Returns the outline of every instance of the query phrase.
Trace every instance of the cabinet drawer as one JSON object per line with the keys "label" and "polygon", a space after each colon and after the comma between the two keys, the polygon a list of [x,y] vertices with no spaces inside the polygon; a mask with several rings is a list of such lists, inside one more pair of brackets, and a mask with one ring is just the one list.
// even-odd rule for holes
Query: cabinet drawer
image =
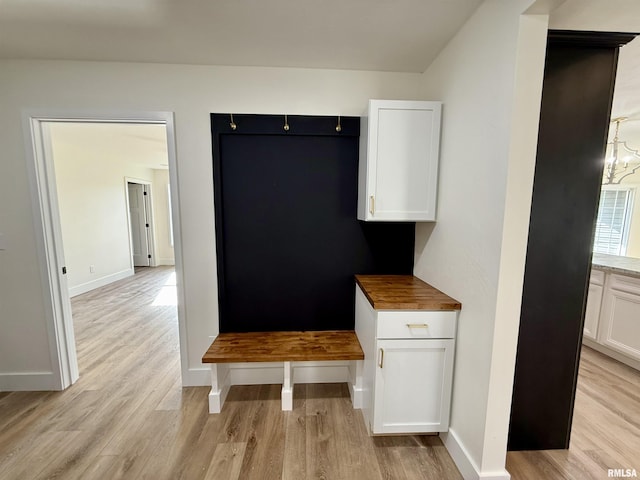
{"label": "cabinet drawer", "polygon": [[401,339],[424,338],[455,338],[457,311],[378,311],[377,334],[377,338],[382,339]]}

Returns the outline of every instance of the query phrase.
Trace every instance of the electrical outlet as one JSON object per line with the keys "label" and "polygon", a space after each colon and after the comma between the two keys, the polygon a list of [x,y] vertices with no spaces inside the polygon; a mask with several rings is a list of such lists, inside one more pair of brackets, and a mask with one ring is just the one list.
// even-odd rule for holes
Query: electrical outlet
{"label": "electrical outlet", "polygon": [[94,265],[90,265],[89,268],[90,273],[95,273],[95,267]]}

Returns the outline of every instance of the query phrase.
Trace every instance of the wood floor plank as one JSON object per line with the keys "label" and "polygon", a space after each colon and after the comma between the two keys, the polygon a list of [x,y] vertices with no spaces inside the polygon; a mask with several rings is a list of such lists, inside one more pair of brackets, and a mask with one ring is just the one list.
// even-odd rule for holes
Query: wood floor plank
{"label": "wood floor plank", "polygon": [[307,435],[306,439],[307,451],[307,478],[345,478],[357,480],[369,480],[380,479],[381,475],[371,440],[367,437],[361,413],[353,409],[350,404],[349,394],[345,384],[322,385],[312,384],[307,386]]}
{"label": "wood floor plank", "polygon": [[306,389],[307,385],[303,384],[294,385],[293,398],[293,410],[286,415],[286,423],[283,468],[282,480],[305,480],[308,478],[307,474],[306,451]]}
{"label": "wood floor plank", "polygon": [[285,423],[287,414],[281,410],[281,385],[263,385],[260,389],[257,406],[252,414],[240,476],[244,480],[279,480],[282,476],[285,439]]}
{"label": "wood floor plank", "polygon": [[[203,480],[207,474],[211,460],[215,453],[218,443],[217,444],[218,435],[224,424],[224,419],[223,415],[210,415],[207,413],[202,419],[202,430],[197,440],[189,445],[189,451],[188,455],[184,460],[184,465],[180,468],[175,470],[169,477],[173,479],[188,480]],[[201,395],[202,401],[208,405],[208,398],[209,388],[203,388]],[[194,444],[198,448],[193,448]]]}
{"label": "wood floor plank", "polygon": [[207,397],[202,395],[200,391],[192,388],[183,393],[180,403],[180,408],[175,410],[167,410],[175,413],[175,426],[171,429],[165,428],[160,441],[162,448],[157,448],[145,467],[143,473],[143,478],[156,479],[165,475],[173,479],[178,479],[187,466],[187,462],[192,450],[192,446],[196,444],[202,433],[208,413],[208,404]]}
{"label": "wood floor plank", "polygon": [[224,420],[216,439],[216,443],[232,443],[247,442],[250,434],[250,423],[254,412],[258,406],[258,400],[261,388],[260,384],[240,387],[236,386],[231,387],[223,408]]}
{"label": "wood floor plank", "polygon": [[5,478],[15,480],[31,480],[43,477],[41,473],[50,466],[52,461],[56,461],[62,456],[68,454],[68,449],[69,445],[78,434],[78,432],[53,431],[33,436],[28,449],[21,450],[19,455],[14,455],[10,457],[5,457],[0,465],[0,478]]}
{"label": "wood floor plank", "polygon": [[113,456],[98,455],[87,467],[86,469],[77,476],[77,480],[88,479],[96,479],[100,478],[105,479],[113,479],[117,478],[114,473],[116,466],[117,457]]}
{"label": "wood floor plank", "polygon": [[367,438],[367,433],[361,411],[353,408],[346,384],[338,384],[341,388],[341,395],[329,400],[329,414],[327,418],[332,424],[332,428],[335,433],[336,455],[336,462],[340,467],[340,478],[348,478],[356,480],[365,480],[382,478],[373,445],[371,441],[363,442],[362,438]]}
{"label": "wood floor plank", "polygon": [[218,444],[206,474],[205,480],[237,480],[241,478],[240,473],[244,457],[246,446],[246,442],[232,442],[230,443],[222,443]]}
{"label": "wood floor plank", "polygon": [[381,437],[375,437],[373,441],[375,448],[375,452],[381,475],[382,480],[409,480],[402,464],[400,447],[409,445],[411,446],[415,445],[415,439],[411,436],[385,436]]}

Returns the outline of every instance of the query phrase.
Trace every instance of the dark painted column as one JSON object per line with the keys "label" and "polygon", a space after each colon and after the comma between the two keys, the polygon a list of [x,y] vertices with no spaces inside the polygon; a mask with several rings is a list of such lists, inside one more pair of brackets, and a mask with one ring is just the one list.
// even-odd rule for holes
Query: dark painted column
{"label": "dark painted column", "polygon": [[515,374],[508,450],[564,449],[569,445],[587,291],[591,265],[593,233],[596,219],[619,48],[636,35],[615,33],[550,31],[546,57],[538,143]]}

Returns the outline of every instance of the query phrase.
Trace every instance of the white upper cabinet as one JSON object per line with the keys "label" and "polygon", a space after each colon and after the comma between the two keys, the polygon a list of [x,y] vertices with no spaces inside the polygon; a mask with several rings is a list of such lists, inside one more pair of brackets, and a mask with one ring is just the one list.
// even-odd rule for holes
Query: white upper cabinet
{"label": "white upper cabinet", "polygon": [[367,115],[361,118],[358,208],[358,219],[368,221],[436,221],[436,208],[441,109],[441,102],[418,101],[370,100]]}

